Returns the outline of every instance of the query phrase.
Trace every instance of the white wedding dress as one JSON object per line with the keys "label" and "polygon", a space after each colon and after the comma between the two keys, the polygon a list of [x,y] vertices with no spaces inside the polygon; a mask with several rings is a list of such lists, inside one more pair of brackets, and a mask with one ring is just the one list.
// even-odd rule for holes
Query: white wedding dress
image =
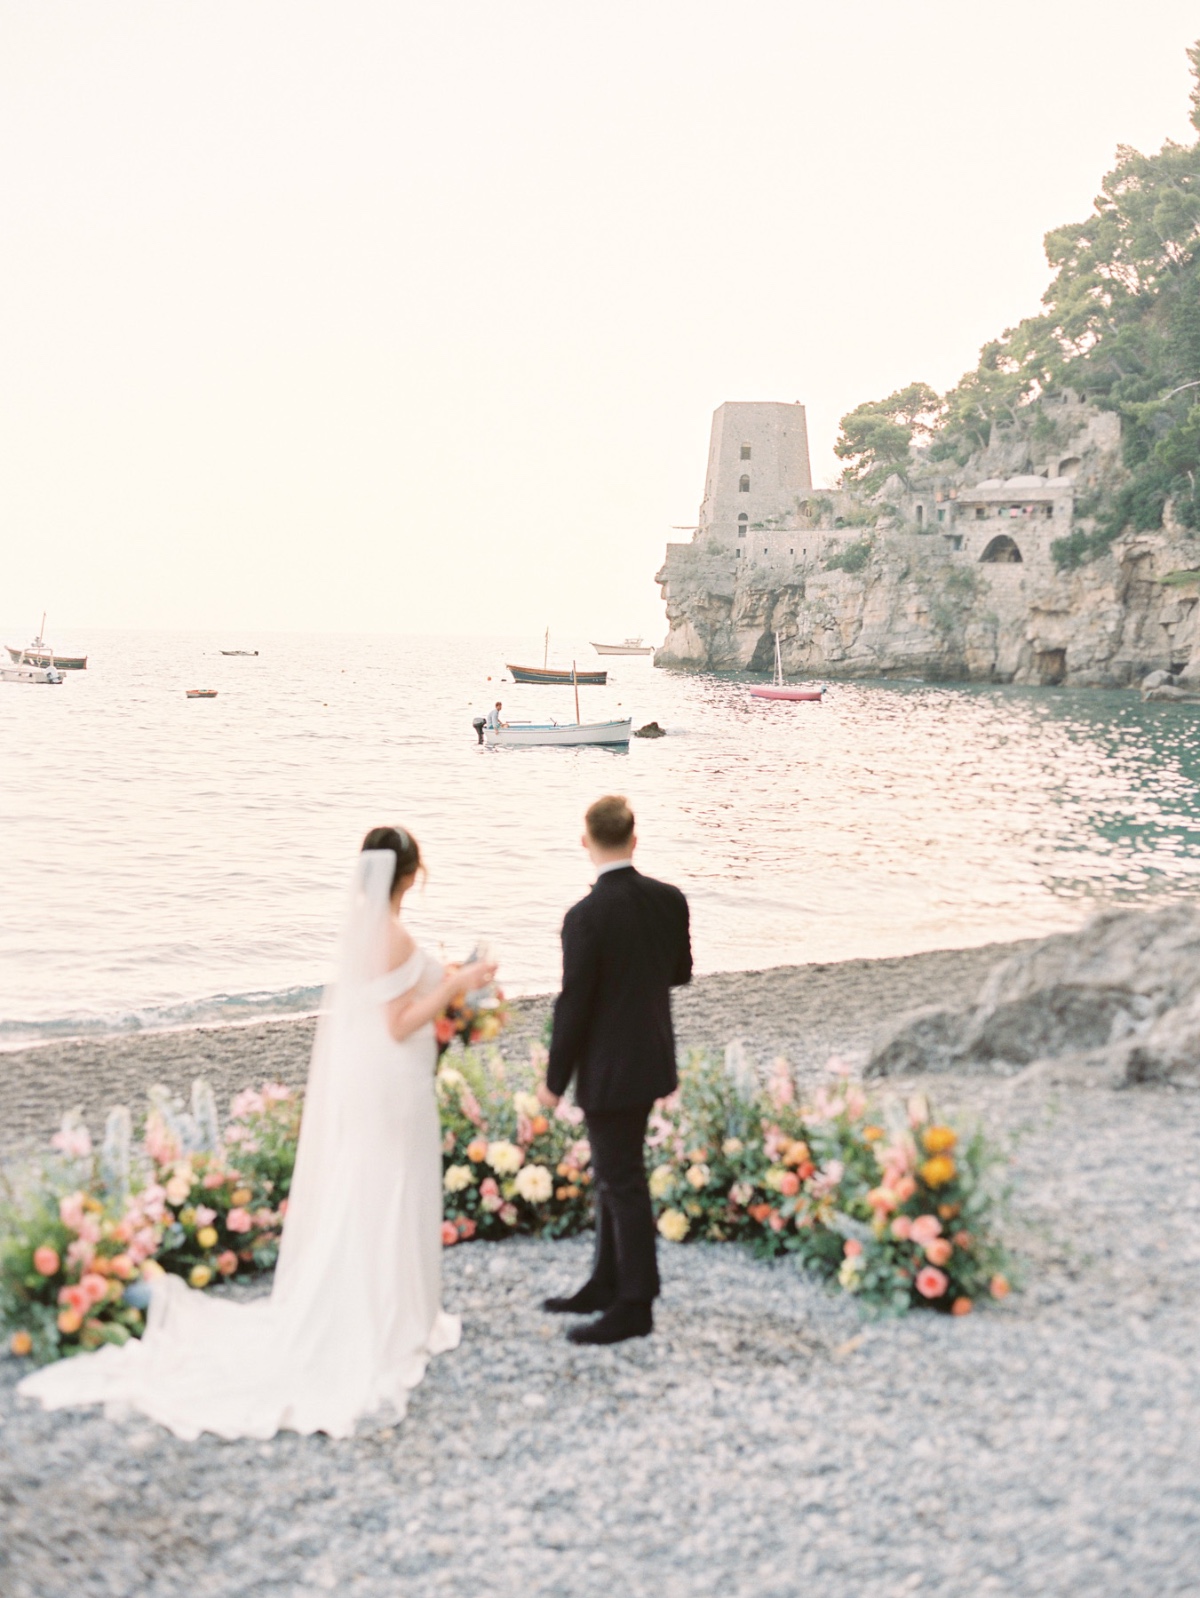
{"label": "white wedding dress", "polygon": [[380,849],[358,856],[335,988],[319,1024],[313,1051],[297,1159],[271,1296],[242,1305],[191,1289],[175,1276],[155,1280],[144,1338],[61,1361],[24,1378],[18,1390],[53,1408],[97,1403],[136,1409],[188,1440],[207,1430],[223,1438],[268,1438],[281,1429],[346,1437],[359,1419],[387,1406],[400,1415],[432,1355],[458,1346],[460,1321],[441,1310],[442,1201],[440,1133],[435,1091],[436,1045],[431,1024],[397,1044],[387,1030],[382,1005],[403,993],[432,991],[441,969],[418,949],[402,967],[384,972],[394,854]]}

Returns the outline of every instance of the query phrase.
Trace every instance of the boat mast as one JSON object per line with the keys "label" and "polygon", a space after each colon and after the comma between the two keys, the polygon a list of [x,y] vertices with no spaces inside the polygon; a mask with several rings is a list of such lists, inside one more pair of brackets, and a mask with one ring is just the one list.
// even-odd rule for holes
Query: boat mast
{"label": "boat mast", "polygon": [[548,651],[549,629],[548,626],[545,632],[544,649],[544,658],[543,669],[545,670],[548,665]]}
{"label": "boat mast", "polygon": [[576,664],[573,659],[572,668],[572,681],[574,686],[575,702],[577,725],[581,725]]}
{"label": "boat mast", "polygon": [[778,630],[774,631],[775,645],[775,686],[779,687],[783,687],[783,674],[781,657],[780,638]]}

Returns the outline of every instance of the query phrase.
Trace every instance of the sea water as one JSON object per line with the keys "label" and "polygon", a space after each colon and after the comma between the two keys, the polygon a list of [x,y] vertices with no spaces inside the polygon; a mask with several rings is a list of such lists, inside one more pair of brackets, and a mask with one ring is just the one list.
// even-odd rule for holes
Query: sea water
{"label": "sea water", "polygon": [[[94,633],[62,640],[91,658],[60,687],[0,686],[0,1042],[312,1010],[329,969],[351,858],[370,825],[400,822],[421,840],[429,880],[411,896],[411,925],[431,951],[462,959],[482,935],[495,942],[509,991],[551,990],[558,983],[560,918],[592,880],[579,840],[585,805],[607,791],[627,794],[637,814],[641,868],[680,884],[691,901],[697,968],[702,971],[899,954],[1036,935],[1074,926],[1105,904],[1152,904],[1193,891],[1200,865],[1200,707],[1142,704],[1132,692],[835,682],[821,704],[763,702],[747,695],[748,677],[664,672],[640,658],[598,659],[585,639],[556,640],[551,663],[609,668],[608,686],[579,690],[583,719],[657,720],[668,735],[618,752],[601,748],[481,749],[470,722],[501,697],[506,718],[574,720],[572,688],[513,686],[505,663],[541,664],[540,639]],[[187,700],[190,687],[216,687],[216,700]],[[233,647],[259,648],[255,659],[222,656]]]}

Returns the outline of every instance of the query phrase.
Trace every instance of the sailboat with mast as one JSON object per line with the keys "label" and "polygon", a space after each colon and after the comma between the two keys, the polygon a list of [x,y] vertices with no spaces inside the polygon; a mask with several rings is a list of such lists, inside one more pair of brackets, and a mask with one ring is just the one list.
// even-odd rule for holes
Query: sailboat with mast
{"label": "sailboat with mast", "polygon": [[541,724],[511,720],[497,728],[482,728],[482,740],[490,747],[577,746],[588,745],[611,746],[628,746],[631,736],[632,718],[585,724],[581,721],[578,687],[584,679],[573,660],[571,671],[566,675],[575,688],[575,724],[553,722]]}
{"label": "sailboat with mast", "polygon": [[752,696],[771,700],[820,702],[824,691],[821,687],[804,687],[788,685],[784,680],[779,631],[774,631],[775,665],[773,684],[752,687],[748,690]]}
{"label": "sailboat with mast", "polygon": [[544,642],[544,668],[522,666],[506,662],[506,669],[511,673],[514,682],[525,684],[570,685],[573,681],[586,686],[604,686],[607,681],[607,670],[577,672],[570,670],[548,668],[548,650],[550,631],[547,627]]}

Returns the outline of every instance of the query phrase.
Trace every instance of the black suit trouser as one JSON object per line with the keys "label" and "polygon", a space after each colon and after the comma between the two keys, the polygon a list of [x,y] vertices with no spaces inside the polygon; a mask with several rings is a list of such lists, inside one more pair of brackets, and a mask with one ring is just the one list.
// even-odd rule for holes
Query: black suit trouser
{"label": "black suit trouser", "polygon": [[592,1154],[596,1204],[596,1244],[592,1283],[603,1296],[623,1301],[652,1301],[659,1293],[655,1227],[645,1165],[644,1142],[651,1105],[640,1108],[607,1112],[587,1112],[586,1123]]}

